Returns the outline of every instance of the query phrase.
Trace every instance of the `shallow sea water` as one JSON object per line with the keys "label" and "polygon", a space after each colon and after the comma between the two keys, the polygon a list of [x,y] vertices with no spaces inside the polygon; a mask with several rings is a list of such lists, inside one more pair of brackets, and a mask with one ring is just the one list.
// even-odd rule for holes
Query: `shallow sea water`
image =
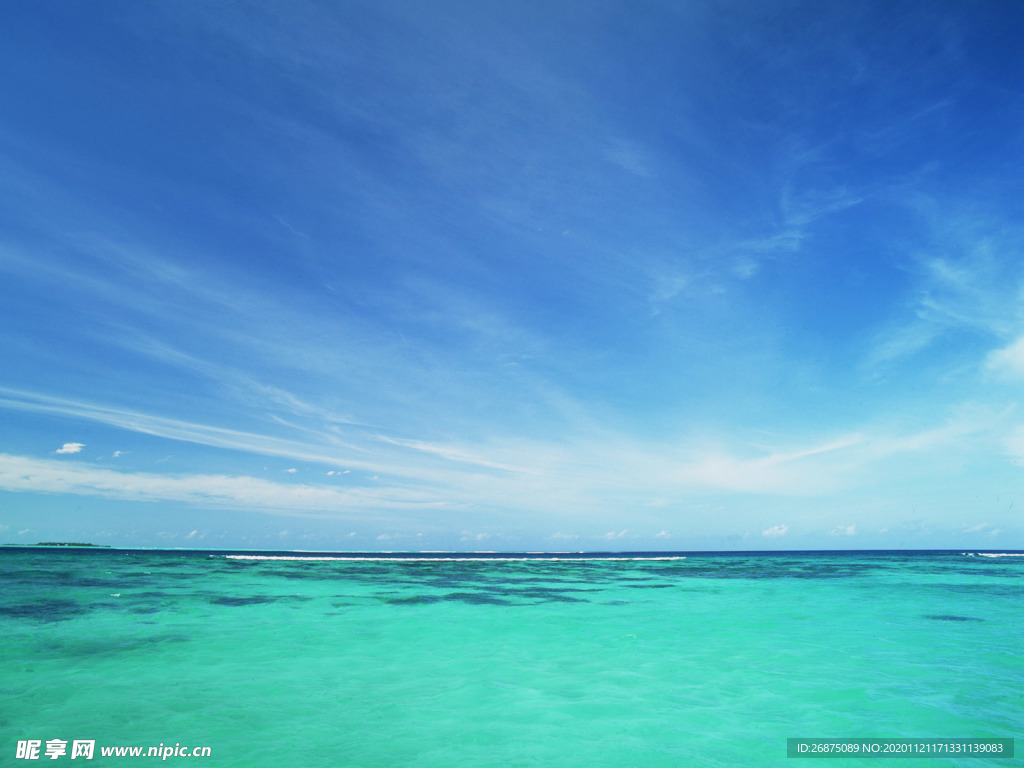
{"label": "shallow sea water", "polygon": [[[95,766],[134,761],[99,755],[99,746],[179,744],[211,746],[210,758],[167,757],[166,763],[214,766],[437,766],[785,766],[787,737],[1019,738],[1024,720],[1024,557],[987,557],[969,553],[683,553],[671,559],[447,559],[302,559],[313,555],[266,553],[287,559],[250,559],[254,553],[171,552],[8,548],[0,553],[0,765],[32,763],[13,759],[19,739],[95,739]],[[975,758],[884,761],[878,765],[975,766],[1020,764],[1014,760]],[[864,765],[864,760],[839,759],[827,766]]]}

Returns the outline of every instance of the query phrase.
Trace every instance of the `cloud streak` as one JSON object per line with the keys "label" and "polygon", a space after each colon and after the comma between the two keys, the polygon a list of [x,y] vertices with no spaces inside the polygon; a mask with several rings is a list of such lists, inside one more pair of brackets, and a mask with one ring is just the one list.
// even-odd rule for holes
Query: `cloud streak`
{"label": "cloud streak", "polygon": [[[884,510],[921,507],[959,531],[965,511],[1006,528],[1008,498],[975,509],[977,493],[1009,493],[1024,437],[1016,406],[1024,373],[1024,229],[1017,220],[1019,182],[1005,161],[1016,145],[1018,96],[996,63],[1017,53],[990,34],[1006,23],[995,12],[947,7],[922,15],[886,6],[747,7],[722,15],[713,3],[631,4],[617,0],[594,7],[581,25],[577,7],[483,2],[444,13],[407,3],[169,6],[144,15],[70,9],[66,29],[92,25],[106,43],[51,54],[54,30],[44,14],[28,9],[0,31],[19,40],[0,56],[35,55],[5,92],[11,107],[0,138],[0,188],[10,200],[0,247],[0,405],[6,421],[3,483],[20,492],[90,496],[294,514],[369,514],[373,508],[430,522],[454,541],[524,529],[619,543],[645,532],[682,545],[695,530],[714,529],[773,545],[816,533],[819,543],[868,540]],[[82,98],[39,100],[37,83],[70,81]],[[156,145],[123,114],[165,127]],[[122,56],[146,48],[163,52],[125,68]],[[403,542],[415,528],[376,531]]]}
{"label": "cloud streak", "polygon": [[115,471],[84,464],[0,454],[0,488],[7,491],[27,491],[51,494],[69,494],[148,502],[175,501],[206,508],[231,508],[307,516],[349,518],[372,518],[382,514],[444,506],[444,500],[393,488],[384,489],[360,488],[343,489],[319,485],[278,483],[254,477],[205,474],[176,475]]}
{"label": "cloud streak", "polygon": [[[930,455],[953,447],[970,453],[972,440],[998,440],[1003,415],[968,411],[938,427],[900,435],[872,429],[800,446],[745,446],[742,452],[684,439],[674,446],[660,442],[637,442],[635,437],[606,430],[581,431],[560,442],[507,438],[496,444],[439,445],[366,433],[357,452],[332,449],[329,430],[319,436],[321,443],[223,429],[104,406],[3,389],[0,406],[93,421],[131,431],[228,450],[243,456],[269,456],[325,466],[311,476],[324,476],[326,484],[273,482],[243,474],[199,474],[168,476],[144,472],[117,472],[85,465],[5,454],[1,488],[15,491],[87,495],[150,501],[176,501],[199,507],[234,507],[288,514],[346,515],[375,509],[408,513],[436,520],[486,509],[491,520],[555,518],[565,521],[588,516],[595,525],[606,522],[617,540],[640,510],[658,510],[663,517],[685,507],[693,495],[726,494],[734,506],[747,508],[743,498],[818,498],[873,486],[887,478],[891,461],[898,456]],[[288,479],[301,477],[299,466],[284,465]],[[1006,440],[1010,453],[1021,440],[1012,433]]]}

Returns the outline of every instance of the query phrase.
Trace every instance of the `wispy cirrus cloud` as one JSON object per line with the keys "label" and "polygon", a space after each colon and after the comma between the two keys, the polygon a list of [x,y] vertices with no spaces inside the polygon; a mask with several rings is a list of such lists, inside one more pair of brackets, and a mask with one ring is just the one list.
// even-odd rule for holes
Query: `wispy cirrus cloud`
{"label": "wispy cirrus cloud", "polygon": [[377,439],[385,443],[411,449],[420,452],[441,457],[449,461],[473,465],[510,472],[520,473],[532,471],[522,467],[515,466],[468,453],[451,446],[432,444],[424,441],[394,438],[378,435]]}
{"label": "wispy cirrus cloud", "polygon": [[[234,451],[346,467],[344,471],[332,470],[328,474],[348,474],[353,468],[398,478],[435,479],[439,473],[429,468],[431,464],[468,465],[476,470],[521,473],[529,470],[473,450],[412,439],[391,437],[374,432],[359,433],[347,441],[338,440],[334,429],[328,425],[315,432],[317,440],[309,440],[310,430],[306,427],[294,429],[306,440],[225,428],[161,416],[134,410],[0,387],[0,407],[35,413],[57,415],[104,424],[133,432]],[[67,442],[57,453],[71,454],[79,452],[84,444]]]}
{"label": "wispy cirrus cloud", "polygon": [[1024,244],[1024,231],[998,220],[972,213],[968,204],[953,205],[954,211],[939,211],[934,201],[919,201],[909,206],[930,232],[930,244],[909,257],[905,265],[913,285],[902,319],[878,333],[868,359],[869,367],[909,357],[923,350],[940,338],[952,332],[967,332],[976,335],[974,364],[1004,371],[1014,368],[1019,352],[1013,345],[986,357],[993,341],[1017,339],[1024,330],[1024,314],[1019,307],[1019,298],[1024,290],[1024,267],[1009,254],[1018,253]]}
{"label": "wispy cirrus cloud", "polygon": [[[344,463],[372,470],[379,467],[353,457],[342,456],[343,452],[330,453],[325,445],[321,451],[311,450],[307,444],[251,432],[230,429],[165,417],[128,409],[0,387],[0,407],[41,414],[59,415],[104,424],[133,432],[209,446],[258,454],[303,459],[320,462]],[[76,443],[67,443],[58,453],[77,453],[84,445]]]}
{"label": "wispy cirrus cloud", "polygon": [[1024,336],[1021,336],[1008,345],[989,353],[985,360],[985,369],[999,378],[1014,381],[1024,379]]}
{"label": "wispy cirrus cloud", "polygon": [[972,450],[973,440],[1000,441],[1006,414],[970,408],[935,427],[903,434],[874,428],[809,444],[769,445],[714,445],[683,436],[673,444],[657,441],[642,441],[622,432],[583,427],[559,440],[542,441],[508,436],[496,443],[464,441],[447,443],[392,437],[370,432],[353,437],[354,450],[338,444],[331,429],[317,433],[305,428],[296,436],[272,435],[228,429],[107,406],[8,389],[0,389],[0,407],[92,421],[134,432],[249,454],[325,465],[328,476],[341,477],[354,470],[381,478],[381,485],[432,500],[443,498],[449,503],[560,510],[566,513],[603,507],[613,498],[663,507],[695,490],[745,495],[814,496],[864,486],[893,456]]}
{"label": "wispy cirrus cloud", "polygon": [[255,477],[206,474],[171,475],[107,470],[88,464],[0,454],[0,488],[7,491],[28,491],[52,494],[70,494],[149,502],[178,501],[202,507],[224,507],[309,516],[373,517],[382,512],[410,511],[445,505],[442,498],[394,488],[354,488],[342,489],[332,486],[278,483]]}

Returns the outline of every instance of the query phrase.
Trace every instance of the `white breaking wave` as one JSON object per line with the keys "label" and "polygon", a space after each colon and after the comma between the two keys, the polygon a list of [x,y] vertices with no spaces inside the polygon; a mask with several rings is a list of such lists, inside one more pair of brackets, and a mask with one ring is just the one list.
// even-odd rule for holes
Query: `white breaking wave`
{"label": "white breaking wave", "polygon": [[995,558],[996,557],[1024,557],[1024,553],[977,553],[978,556]]}
{"label": "white breaking wave", "polygon": [[660,561],[685,560],[686,556],[644,557],[442,557],[392,556],[387,557],[369,556],[322,556],[318,557],[304,556],[228,555],[224,556],[229,559],[268,561],[364,561],[383,562],[387,561],[444,562],[460,562],[467,561],[480,562],[575,561]]}

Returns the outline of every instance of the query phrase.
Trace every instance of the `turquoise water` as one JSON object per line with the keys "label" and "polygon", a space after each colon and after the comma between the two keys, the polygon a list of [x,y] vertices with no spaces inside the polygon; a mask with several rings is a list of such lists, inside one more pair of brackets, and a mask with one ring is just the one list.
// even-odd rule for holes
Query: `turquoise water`
{"label": "turquoise water", "polygon": [[[95,765],[131,763],[131,759],[100,756],[100,745],[209,745],[210,758],[167,757],[165,763],[217,766],[766,766],[786,764],[787,737],[1020,737],[1024,718],[1024,558],[940,553],[687,554],[685,559],[571,560],[232,559],[221,553],[11,548],[0,550],[0,765],[33,763],[14,759],[19,740],[95,739]],[[915,759],[910,765],[1015,765],[1019,759]],[[841,759],[825,765],[864,765],[864,760]]]}

